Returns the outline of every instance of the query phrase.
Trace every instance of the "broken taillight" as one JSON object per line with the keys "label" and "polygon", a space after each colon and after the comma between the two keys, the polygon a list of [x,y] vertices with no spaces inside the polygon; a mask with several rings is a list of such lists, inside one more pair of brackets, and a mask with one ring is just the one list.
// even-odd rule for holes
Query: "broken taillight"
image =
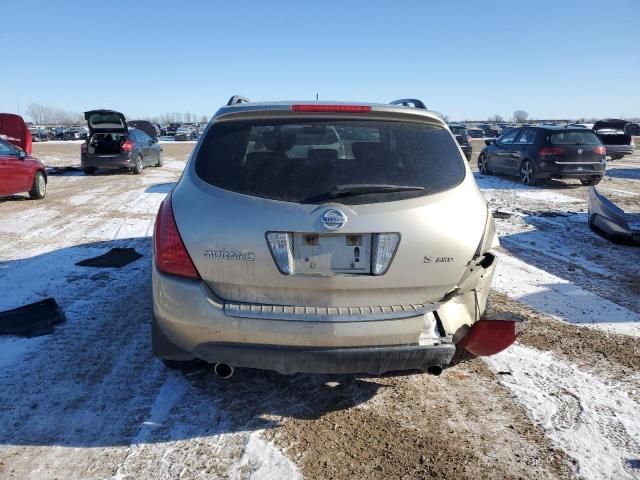
{"label": "broken taillight", "polygon": [[178,230],[175,220],[172,207],[172,197],[170,193],[161,204],[156,220],[155,229],[155,260],[157,268],[163,273],[182,277],[199,279],[199,275],[185,247]]}

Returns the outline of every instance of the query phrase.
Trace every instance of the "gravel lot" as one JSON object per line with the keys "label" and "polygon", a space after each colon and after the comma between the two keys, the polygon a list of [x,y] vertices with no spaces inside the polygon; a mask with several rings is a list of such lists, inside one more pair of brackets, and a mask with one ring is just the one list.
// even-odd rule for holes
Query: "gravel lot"
{"label": "gravel lot", "polygon": [[[589,231],[586,221],[588,189],[575,181],[552,181],[540,188],[524,188],[513,178],[474,175],[494,210],[504,213],[497,221],[502,247],[490,309],[518,311],[529,319],[528,329],[514,348],[488,360],[477,359],[444,372],[440,377],[421,375],[370,377],[293,375],[239,369],[231,379],[221,381],[206,367],[185,372],[168,371],[150,353],[150,237],[157,208],[180,174],[194,143],[164,143],[165,167],[145,169],[142,175],[115,173],[86,177],[81,172],[59,168],[79,165],[79,144],[51,142],[34,145],[35,154],[50,168],[48,195],[43,201],[29,201],[25,195],[0,200],[0,311],[49,296],[55,297],[66,313],[67,322],[56,327],[55,334],[32,339],[0,338],[0,478],[182,478],[452,478],[640,478],[640,249],[613,245]],[[608,176],[597,188],[625,208],[638,210],[640,195],[640,152],[608,165]],[[134,247],[144,257],[121,269],[100,270],[74,266],[76,262],[118,246]],[[474,164],[482,142],[474,141]]]}

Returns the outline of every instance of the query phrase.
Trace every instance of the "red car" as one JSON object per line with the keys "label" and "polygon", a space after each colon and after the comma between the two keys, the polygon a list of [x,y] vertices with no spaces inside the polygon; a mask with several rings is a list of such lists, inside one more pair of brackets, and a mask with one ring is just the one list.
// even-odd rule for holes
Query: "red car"
{"label": "red car", "polygon": [[0,113],[0,197],[24,192],[28,192],[31,199],[43,199],[46,193],[47,177],[44,165],[37,159],[31,156],[32,146],[32,136],[22,117],[12,114]]}

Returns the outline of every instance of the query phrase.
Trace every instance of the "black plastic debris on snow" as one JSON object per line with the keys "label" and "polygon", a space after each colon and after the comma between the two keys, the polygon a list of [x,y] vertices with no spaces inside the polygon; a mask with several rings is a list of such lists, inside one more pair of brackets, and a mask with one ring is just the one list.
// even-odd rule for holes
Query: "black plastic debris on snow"
{"label": "black plastic debris on snow", "polygon": [[14,335],[28,337],[34,337],[49,334],[53,332],[53,326],[66,320],[64,313],[53,298],[46,298],[46,299],[27,305],[10,310],[0,312],[0,335]]}
{"label": "black plastic debris on snow", "polygon": [[493,217],[497,219],[507,219],[511,217],[512,215],[512,213],[500,211],[498,210],[493,212]]}
{"label": "black plastic debris on snow", "polygon": [[53,176],[58,175],[68,175],[68,174],[72,175],[76,174],[79,175],[82,173],[82,169],[80,167],[72,166],[46,166],[47,175]]}
{"label": "black plastic debris on snow", "polygon": [[142,257],[142,255],[136,252],[134,248],[120,248],[116,247],[111,249],[110,251],[102,255],[77,262],[75,265],[80,266],[103,268],[121,268],[133,262]]}

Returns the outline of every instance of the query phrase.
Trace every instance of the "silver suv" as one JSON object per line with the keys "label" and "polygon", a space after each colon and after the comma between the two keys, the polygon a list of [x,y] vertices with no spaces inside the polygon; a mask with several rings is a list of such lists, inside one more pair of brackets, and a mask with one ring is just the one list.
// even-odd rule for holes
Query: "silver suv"
{"label": "silver suv", "polygon": [[517,322],[482,318],[496,262],[492,249],[498,245],[492,216],[455,139],[442,119],[416,100],[403,100],[388,104],[316,103],[252,103],[241,97],[233,97],[213,118],[196,146],[180,180],[160,206],[154,236],[152,341],[154,353],[171,366],[196,358],[216,364],[216,373],[229,376],[235,366],[275,370],[282,373],[379,373],[402,370],[419,370],[439,374],[443,368],[470,356],[496,353],[514,342]]}

